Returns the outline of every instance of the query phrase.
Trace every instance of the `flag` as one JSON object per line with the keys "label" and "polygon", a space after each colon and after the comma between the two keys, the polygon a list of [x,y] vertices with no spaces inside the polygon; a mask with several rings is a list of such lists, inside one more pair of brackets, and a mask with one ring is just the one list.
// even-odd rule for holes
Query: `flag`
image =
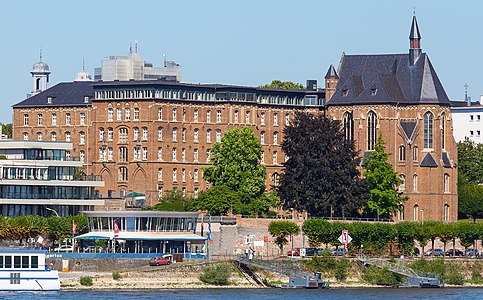
{"label": "flag", "polygon": [[[212,234],[211,227],[211,220],[208,222],[208,227],[207,238],[210,242],[211,244],[211,232]],[[210,218],[211,219],[211,215]]]}
{"label": "flag", "polygon": [[119,234],[119,228],[116,221],[114,219],[114,227],[113,225],[114,231],[114,235],[116,238]]}
{"label": "flag", "polygon": [[77,225],[74,220],[73,218],[72,223],[72,227],[73,235],[77,234],[76,233]]}
{"label": "flag", "polygon": [[38,240],[37,238],[37,243],[44,245],[46,244],[46,241],[43,237],[39,235]]}

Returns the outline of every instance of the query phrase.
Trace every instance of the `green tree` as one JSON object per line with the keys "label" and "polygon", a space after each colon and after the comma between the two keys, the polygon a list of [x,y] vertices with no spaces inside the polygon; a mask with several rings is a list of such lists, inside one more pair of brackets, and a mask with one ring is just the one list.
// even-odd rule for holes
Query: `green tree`
{"label": "green tree", "polygon": [[416,230],[414,238],[419,242],[420,246],[422,249],[421,253],[421,257],[423,257],[424,253],[424,250],[426,245],[430,239],[431,238],[430,234],[426,229],[423,224],[417,224]]}
{"label": "green tree", "polygon": [[417,229],[417,223],[411,222],[399,222],[394,225],[396,229],[396,237],[399,247],[400,252],[407,255],[413,252],[414,246],[414,242]]}
{"label": "green tree", "polygon": [[160,211],[187,211],[189,208],[193,199],[192,197],[188,196],[178,189],[173,189],[175,190],[168,191],[161,197],[160,202],[156,204],[150,209]]}
{"label": "green tree", "polygon": [[197,198],[193,200],[191,206],[191,210],[199,210],[206,211],[212,215],[219,215],[226,214],[231,211],[231,212],[236,214],[241,213],[242,207],[241,200],[239,194],[225,186],[221,185],[222,186],[215,186],[207,190],[200,192]]}
{"label": "green tree", "polygon": [[330,235],[331,229],[331,224],[326,220],[320,219],[316,219],[312,218],[307,220],[303,223],[302,230],[307,237],[310,247],[319,247],[323,243],[328,243]]}
{"label": "green tree", "polygon": [[368,210],[379,215],[389,215],[400,209],[400,203],[405,202],[407,198],[401,196],[397,189],[403,182],[397,175],[392,166],[388,161],[389,154],[385,152],[385,142],[380,135],[375,146],[375,150],[369,157],[364,160],[363,171],[370,190],[370,197],[365,207]]}
{"label": "green tree", "polygon": [[458,143],[458,175],[466,179],[467,182],[474,183],[481,183],[483,180],[483,144],[477,144],[467,138],[463,141]]}
{"label": "green tree", "polygon": [[267,84],[260,86],[261,88],[280,89],[284,89],[295,90],[304,89],[304,87],[302,84],[296,83],[289,81],[274,80],[269,84]]}
{"label": "green tree", "polygon": [[314,114],[299,112],[292,123],[284,128],[284,139],[282,143],[282,149],[289,158],[285,163],[285,172],[281,176],[281,183],[278,188],[279,194],[285,208],[293,208],[306,211],[313,216],[329,216],[333,213],[341,216],[358,213],[355,211],[363,205],[368,195],[367,187],[358,170],[360,160],[352,142],[345,139],[340,126],[340,122],[331,119],[321,114]]}
{"label": "green tree", "polygon": [[9,137],[10,138],[12,138],[12,124],[10,123],[6,123],[8,124],[2,124],[2,134],[3,134]]}
{"label": "green tree", "polygon": [[446,247],[447,243],[454,239],[456,235],[456,227],[453,223],[449,223],[447,224],[440,224],[437,228],[438,235],[440,239],[441,242],[443,242],[443,246],[444,256],[446,252]]}
{"label": "green tree", "polygon": [[275,244],[279,245],[281,255],[283,252],[283,248],[288,242],[287,237],[290,235],[298,235],[300,232],[300,227],[293,222],[287,221],[273,221],[269,223],[268,229],[269,233],[275,238]]}
{"label": "green tree", "polygon": [[225,186],[240,195],[242,203],[249,204],[254,200],[259,198],[263,194],[265,189],[266,167],[260,163],[262,148],[259,140],[255,135],[251,128],[245,127],[241,129],[236,128],[224,133],[221,143],[215,143],[211,150],[212,155],[210,160],[211,166],[203,168],[204,172],[204,179],[211,183],[213,187],[218,186]]}
{"label": "green tree", "polygon": [[483,186],[473,182],[469,182],[462,176],[458,178],[458,211],[463,214],[473,219],[473,223],[476,223],[476,219],[483,216]]}

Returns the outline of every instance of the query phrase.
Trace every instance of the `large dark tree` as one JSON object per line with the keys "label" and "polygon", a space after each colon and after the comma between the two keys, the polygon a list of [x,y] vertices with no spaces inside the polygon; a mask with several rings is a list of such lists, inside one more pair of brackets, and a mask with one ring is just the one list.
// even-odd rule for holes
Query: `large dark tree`
{"label": "large dark tree", "polygon": [[368,190],[366,184],[360,177],[360,173],[357,168],[360,164],[360,159],[352,141],[345,140],[339,121],[332,120],[321,114],[313,114],[301,112],[296,114],[294,120],[284,130],[284,140],[282,144],[282,149],[289,158],[285,163],[285,172],[281,177],[281,183],[279,187],[279,193],[285,208],[294,208],[300,210],[306,210],[310,215],[321,216],[342,216],[356,214],[356,210],[362,207],[368,197]]}

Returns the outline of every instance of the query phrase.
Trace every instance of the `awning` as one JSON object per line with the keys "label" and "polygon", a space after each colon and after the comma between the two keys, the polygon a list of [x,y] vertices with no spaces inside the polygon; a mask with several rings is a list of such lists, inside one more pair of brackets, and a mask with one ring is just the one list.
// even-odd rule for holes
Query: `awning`
{"label": "awning", "polygon": [[129,198],[137,197],[144,196],[145,196],[145,195],[138,192],[132,192],[128,194],[124,197]]}
{"label": "awning", "polygon": [[[184,232],[120,232],[115,238],[119,240],[159,240],[182,241],[202,241],[207,238],[196,234]],[[99,240],[109,240],[114,238],[114,233],[112,232],[102,231],[104,232],[91,232],[74,237],[76,239]]]}

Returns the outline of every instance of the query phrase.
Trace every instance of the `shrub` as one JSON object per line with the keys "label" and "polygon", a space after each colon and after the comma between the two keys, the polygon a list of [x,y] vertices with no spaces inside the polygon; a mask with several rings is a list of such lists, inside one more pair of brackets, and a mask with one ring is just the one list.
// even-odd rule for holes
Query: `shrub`
{"label": "shrub", "polygon": [[85,276],[80,278],[80,284],[84,286],[91,286],[93,285],[93,281],[91,276]]}
{"label": "shrub", "polygon": [[409,265],[409,267],[415,270],[427,273],[434,273],[440,275],[444,280],[445,278],[446,267],[443,259],[437,259],[430,261],[423,258],[421,259],[415,260],[414,262]]}
{"label": "shrub", "polygon": [[446,275],[446,280],[445,278],[446,283],[453,285],[463,285],[464,283],[464,279],[462,274],[456,270],[452,269],[452,271],[448,272],[450,273]]}
{"label": "shrub", "polygon": [[392,272],[385,268],[383,269],[371,266],[364,270],[363,279],[368,282],[372,284],[380,285],[393,286],[398,284],[402,282],[402,277]]}
{"label": "shrub", "polygon": [[348,262],[346,258],[338,260],[334,275],[335,275],[335,278],[339,281],[345,281],[347,277],[347,272]]}
{"label": "shrub", "polygon": [[113,272],[112,274],[112,278],[115,280],[120,280],[122,277],[120,273],[118,272]]}
{"label": "shrub", "polygon": [[218,264],[214,266],[209,266],[205,268],[204,272],[201,276],[200,274],[200,279],[203,283],[217,285],[226,285],[229,283],[229,279],[231,275],[231,270],[227,265],[223,264]]}

